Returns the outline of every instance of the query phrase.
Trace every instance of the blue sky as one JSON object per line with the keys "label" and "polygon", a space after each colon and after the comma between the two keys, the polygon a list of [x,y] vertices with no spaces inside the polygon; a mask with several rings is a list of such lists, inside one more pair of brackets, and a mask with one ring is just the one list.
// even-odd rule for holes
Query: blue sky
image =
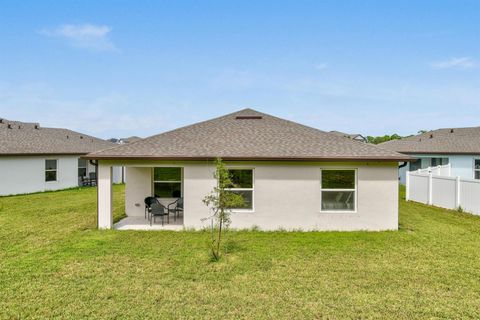
{"label": "blue sky", "polygon": [[389,133],[410,134],[422,129],[480,125],[480,1],[278,1],[110,1],[1,1],[0,6],[0,117],[14,120],[39,122],[44,126],[66,127],[105,138],[134,135],[147,136],[248,107],[323,129],[377,135]]}

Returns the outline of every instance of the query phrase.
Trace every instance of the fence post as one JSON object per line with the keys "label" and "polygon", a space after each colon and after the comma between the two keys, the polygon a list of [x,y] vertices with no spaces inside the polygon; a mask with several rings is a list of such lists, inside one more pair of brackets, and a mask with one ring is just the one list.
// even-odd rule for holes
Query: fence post
{"label": "fence post", "polygon": [[456,206],[457,210],[461,205],[460,200],[460,187],[461,181],[460,176],[457,176],[456,179]]}
{"label": "fence post", "polygon": [[432,187],[433,185],[432,180],[432,174],[431,171],[428,175],[428,205],[432,205],[433,204],[432,198],[433,192]]}
{"label": "fence post", "polygon": [[406,190],[405,197],[406,201],[409,201],[409,191],[410,187],[409,189],[410,179],[410,171],[407,170],[406,173]]}

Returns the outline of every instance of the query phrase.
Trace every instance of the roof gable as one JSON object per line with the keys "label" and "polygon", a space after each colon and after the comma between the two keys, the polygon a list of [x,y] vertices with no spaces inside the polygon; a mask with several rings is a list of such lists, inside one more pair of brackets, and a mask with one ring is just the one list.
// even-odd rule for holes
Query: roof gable
{"label": "roof gable", "polygon": [[91,153],[87,157],[93,159],[180,159],[190,160],[211,159],[218,157],[230,160],[360,160],[404,160],[409,158],[401,154],[342,137],[250,109],[244,109],[237,112],[156,135],[134,142],[103,151]]}

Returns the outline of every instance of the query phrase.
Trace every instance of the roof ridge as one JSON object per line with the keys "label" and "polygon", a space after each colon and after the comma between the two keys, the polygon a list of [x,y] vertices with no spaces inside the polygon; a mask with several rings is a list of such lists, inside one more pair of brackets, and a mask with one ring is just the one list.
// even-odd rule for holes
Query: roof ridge
{"label": "roof ridge", "polygon": [[461,129],[480,129],[480,126],[470,126],[466,127],[450,127],[440,128],[432,130],[429,131],[432,131],[445,130],[458,129],[456,130]]}

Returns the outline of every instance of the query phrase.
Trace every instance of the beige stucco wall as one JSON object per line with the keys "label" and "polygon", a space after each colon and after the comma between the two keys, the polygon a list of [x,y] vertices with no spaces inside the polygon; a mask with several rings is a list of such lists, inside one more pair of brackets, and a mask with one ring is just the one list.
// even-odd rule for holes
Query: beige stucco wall
{"label": "beige stucco wall", "polygon": [[[319,230],[396,230],[398,226],[398,163],[279,163],[249,162],[251,163],[227,163],[232,167],[254,168],[254,210],[250,212],[233,212],[231,228],[250,228],[256,226],[264,230],[288,229]],[[208,209],[201,200],[210,192],[215,184],[213,177],[213,162],[180,162],[176,163],[127,161],[127,172],[126,209],[128,215],[143,215],[143,199],[151,193],[151,166],[178,166],[183,167],[184,198],[185,202],[184,227],[189,228],[200,228],[209,224],[200,220],[211,215]],[[330,213],[320,212],[320,168],[353,168],[357,170],[357,211],[353,213]]]}
{"label": "beige stucco wall", "polygon": [[127,216],[144,216],[145,213],[144,208],[144,198],[152,194],[152,184],[151,177],[152,171],[151,167],[125,167],[126,178],[128,179],[128,183],[126,183],[125,198],[125,208]]}

